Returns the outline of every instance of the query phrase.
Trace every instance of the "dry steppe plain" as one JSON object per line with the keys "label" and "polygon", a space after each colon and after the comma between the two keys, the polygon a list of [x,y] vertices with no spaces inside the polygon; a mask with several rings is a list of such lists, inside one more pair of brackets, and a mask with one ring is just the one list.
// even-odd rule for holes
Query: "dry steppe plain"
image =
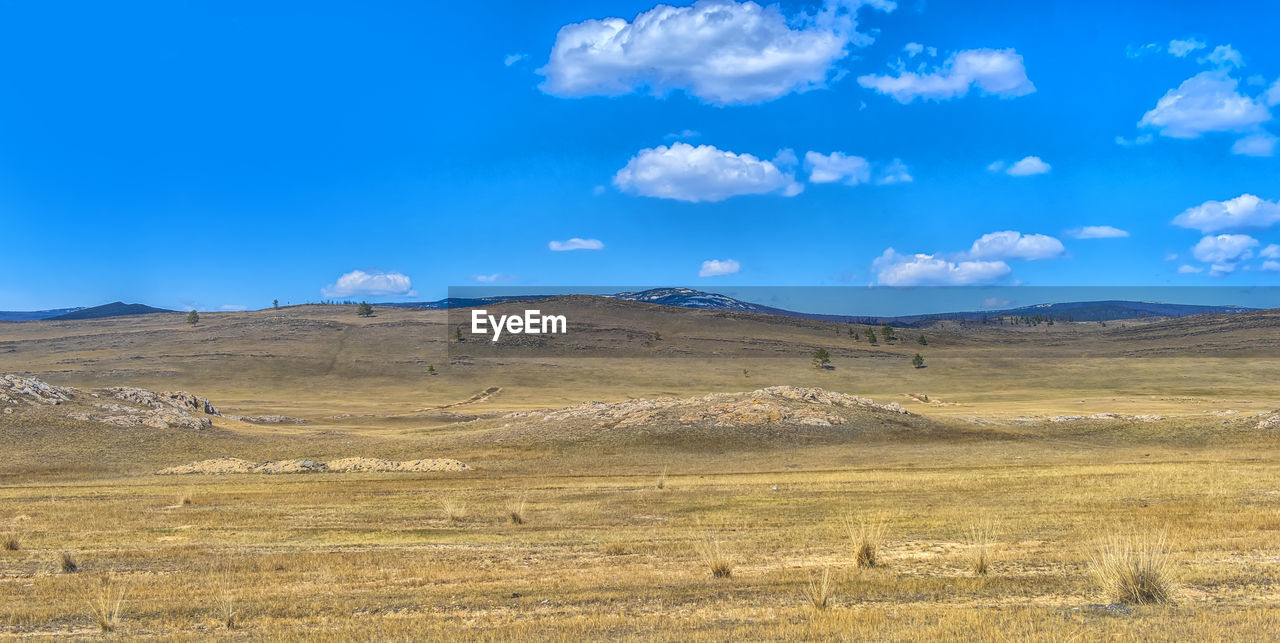
{"label": "dry steppe plain", "polygon": [[[317,640],[738,639],[949,640],[1268,639],[1280,630],[1280,424],[1270,423],[1280,405],[1280,311],[1161,320],[1026,326],[948,322],[924,329],[899,329],[897,342],[853,340],[841,324],[583,298],[543,303],[569,311],[570,334],[542,341],[519,336],[499,345],[455,340],[456,313],[380,308],[364,319],[350,306],[302,306],[252,312],[208,313],[193,327],[178,313],[82,321],[0,323],[0,370],[76,390],[60,405],[23,405],[0,417],[0,540],[15,544],[0,550],[0,635]],[[218,407],[205,429],[111,425],[67,415],[103,402],[92,394],[116,386],[191,392]],[[1094,575],[1091,563],[1111,535],[1140,539],[1162,534],[1173,586],[1167,603],[1124,604]],[[465,470],[155,475],[163,469],[219,457],[253,462],[457,461]],[[859,565],[849,527],[876,525],[882,541],[876,566]],[[819,346],[831,352],[831,369],[814,368],[809,355]],[[231,417],[298,417],[306,422],[254,422]],[[972,569],[979,552],[989,560],[985,575]]]}

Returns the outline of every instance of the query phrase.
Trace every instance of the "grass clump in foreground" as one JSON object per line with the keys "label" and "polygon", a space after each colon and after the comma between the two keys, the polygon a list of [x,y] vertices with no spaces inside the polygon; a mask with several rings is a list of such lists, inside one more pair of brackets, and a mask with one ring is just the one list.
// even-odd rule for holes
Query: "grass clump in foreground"
{"label": "grass clump in foreground", "polygon": [[20,540],[16,533],[7,533],[0,540],[0,549],[7,551],[16,551],[20,549]]}
{"label": "grass clump in foreground", "polygon": [[970,557],[969,562],[970,569],[976,576],[985,576],[990,572],[991,558],[992,528],[990,524],[985,522],[971,527],[968,536],[969,553]]}
{"label": "grass clump in foreground", "polygon": [[114,580],[110,574],[103,574],[95,580],[89,581],[89,586],[84,590],[83,597],[88,606],[91,617],[102,633],[114,633],[120,626],[126,592],[125,588]]}
{"label": "grass clump in foreground", "polygon": [[72,555],[68,552],[61,552],[59,556],[59,570],[65,574],[71,574],[79,571],[79,565]]}
{"label": "grass clump in foreground", "polygon": [[507,507],[509,520],[512,524],[521,525],[525,523],[527,518],[526,514],[527,496],[522,494],[519,498],[511,501]]}
{"label": "grass clump in foreground", "polygon": [[835,584],[829,567],[824,567],[820,576],[816,575],[810,577],[802,590],[802,595],[809,604],[816,610],[825,610],[829,605],[834,594]]}
{"label": "grass clump in foreground", "polygon": [[732,559],[724,550],[719,539],[715,537],[706,537],[697,542],[696,551],[701,561],[711,572],[714,578],[729,578],[732,574],[734,564]]}
{"label": "grass clump in foreground", "polygon": [[877,567],[883,565],[881,554],[883,543],[884,522],[879,520],[873,520],[866,518],[856,520],[851,515],[845,519],[846,530],[854,551],[854,562],[857,567]]}
{"label": "grass clump in foreground", "polygon": [[448,521],[454,523],[461,523],[467,518],[467,510],[465,504],[453,499],[445,498],[440,501],[440,506]]}
{"label": "grass clump in foreground", "polygon": [[1174,568],[1166,546],[1166,537],[1163,532],[1155,534],[1142,534],[1135,531],[1124,534],[1111,534],[1102,541],[1090,559],[1090,566],[1094,576],[1104,589],[1109,600],[1117,603],[1142,605],[1171,603],[1174,584]]}

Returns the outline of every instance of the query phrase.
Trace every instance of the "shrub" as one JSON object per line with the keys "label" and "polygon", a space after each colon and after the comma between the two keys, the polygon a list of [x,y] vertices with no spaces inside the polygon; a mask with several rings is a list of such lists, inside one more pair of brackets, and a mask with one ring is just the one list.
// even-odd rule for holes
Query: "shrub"
{"label": "shrub", "polygon": [[79,565],[69,552],[62,552],[59,557],[59,568],[61,573],[68,574],[79,572]]}
{"label": "shrub", "polygon": [[20,540],[17,534],[13,533],[7,533],[0,540],[0,549],[8,551],[16,551],[20,549]]}
{"label": "shrub", "polygon": [[916,368],[923,368],[925,360],[921,354],[918,353],[913,356],[912,361],[912,365]]}
{"label": "shrub", "polygon": [[829,365],[831,360],[829,352],[824,348],[817,348],[812,355],[812,361],[815,367],[820,368],[825,368]]}
{"label": "shrub", "polygon": [[970,548],[970,569],[975,575],[983,576],[989,573],[991,561],[991,527],[988,522],[971,527],[968,536],[968,544]]}
{"label": "shrub", "polygon": [[467,513],[465,505],[458,501],[446,498],[440,501],[440,506],[445,515],[446,519],[450,522],[459,523],[465,520]]}
{"label": "shrub", "polygon": [[99,628],[102,633],[113,633],[120,625],[123,606],[126,594],[124,587],[114,581],[111,575],[103,574],[94,581],[90,582],[89,587],[84,590],[84,598],[89,608],[91,617]]}
{"label": "shrub", "polygon": [[507,507],[509,520],[512,524],[519,525],[526,523],[525,509],[527,504],[525,495],[521,495],[519,498],[510,502]]}
{"label": "shrub", "polygon": [[665,488],[666,481],[667,477],[667,469],[664,468],[657,481],[656,485],[657,489],[661,490]]}

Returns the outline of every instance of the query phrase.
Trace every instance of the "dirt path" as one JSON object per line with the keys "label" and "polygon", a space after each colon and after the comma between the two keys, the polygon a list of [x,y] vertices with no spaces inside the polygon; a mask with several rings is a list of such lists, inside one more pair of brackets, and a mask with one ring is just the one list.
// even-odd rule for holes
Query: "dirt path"
{"label": "dirt path", "polygon": [[459,407],[484,401],[501,392],[502,387],[489,387],[483,391],[472,396],[466,400],[438,406],[418,409],[414,412],[435,411]]}

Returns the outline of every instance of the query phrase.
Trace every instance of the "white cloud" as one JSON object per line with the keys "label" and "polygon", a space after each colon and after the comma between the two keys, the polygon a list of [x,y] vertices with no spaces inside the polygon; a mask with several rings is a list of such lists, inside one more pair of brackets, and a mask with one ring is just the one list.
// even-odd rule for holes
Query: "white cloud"
{"label": "white cloud", "polygon": [[683,139],[696,138],[701,136],[700,132],[690,129],[685,129],[681,131],[669,133],[664,136],[664,140],[679,140]]}
{"label": "white cloud", "polygon": [[1145,55],[1161,52],[1162,48],[1158,43],[1148,43],[1143,45],[1135,45],[1131,44],[1126,47],[1126,56],[1130,58],[1138,58]]}
{"label": "white cloud", "polygon": [[837,152],[825,155],[809,150],[805,155],[805,164],[810,170],[809,181],[815,183],[827,183],[841,181],[849,185],[853,185],[869,182],[871,178],[871,165],[865,158]]}
{"label": "white cloud", "polygon": [[1154,141],[1154,136],[1148,133],[1129,139],[1122,136],[1116,136],[1114,140],[1116,144],[1125,147],[1129,147],[1146,145]]}
{"label": "white cloud", "polygon": [[872,270],[876,272],[878,284],[892,286],[942,285],[968,285],[994,282],[1011,274],[1011,269],[1004,261],[953,261],[927,254],[902,255],[889,248],[872,263]]}
{"label": "white cloud", "polygon": [[1278,138],[1268,132],[1260,131],[1237,140],[1231,150],[1233,154],[1260,157],[1268,157],[1273,156]]}
{"label": "white cloud", "polygon": [[738,273],[740,270],[740,265],[738,261],[731,259],[724,260],[708,260],[703,262],[697,276],[701,277],[718,276]]}
{"label": "white cloud", "polygon": [[1051,169],[1051,166],[1043,161],[1037,156],[1027,156],[1011,165],[1005,172],[1009,175],[1014,176],[1028,176],[1048,173]]}
{"label": "white cloud", "polygon": [[965,96],[973,85],[985,94],[1006,97],[1022,96],[1035,91],[1035,87],[1027,77],[1022,58],[1014,49],[975,49],[955,52],[939,67],[928,73],[902,71],[898,76],[882,75],[865,75],[858,78],[859,85],[890,96],[901,103],[909,103],[918,98],[925,100],[942,100]]}
{"label": "white cloud", "polygon": [[1202,268],[1191,265],[1184,264],[1180,266],[1176,271],[1180,274],[1198,274],[1204,271]]}
{"label": "white cloud", "polygon": [[326,297],[346,297],[359,295],[374,296],[415,296],[410,278],[402,273],[354,270],[339,277],[334,284],[322,288],[322,294]]}
{"label": "white cloud", "polygon": [[515,54],[510,54],[504,57],[504,65],[508,67],[513,65],[526,58],[528,54],[520,53],[513,53]]}
{"label": "white cloud", "polygon": [[835,71],[835,63],[847,56],[849,47],[871,44],[873,37],[857,31],[856,14],[862,5],[889,12],[896,8],[892,0],[829,0],[815,15],[784,16],[778,6],[728,0],[699,0],[689,7],[659,6],[637,15],[631,22],[616,17],[588,20],[560,28],[547,64],[537,72],[546,78],[540,87],[546,93],[567,98],[595,95],[616,96],[643,90],[658,97],[679,89],[712,104],[757,103],[824,86]]}
{"label": "white cloud", "polygon": [[1177,253],[1167,253],[1164,257],[1164,261],[1168,262],[1177,260],[1179,256]]}
{"label": "white cloud", "polygon": [[1270,261],[1264,261],[1261,266],[1261,270],[1267,272],[1280,272],[1280,261],[1268,260]]}
{"label": "white cloud", "polygon": [[1235,263],[1220,264],[1214,263],[1216,264],[1211,264],[1209,274],[1214,277],[1219,277],[1234,272],[1236,267]]}
{"label": "white cloud", "polygon": [[1251,249],[1260,243],[1251,236],[1239,234],[1223,234],[1214,236],[1210,235],[1203,237],[1192,249],[1193,255],[1198,261],[1215,264],[1214,269],[1217,270],[1221,267],[1251,258],[1253,253]]}
{"label": "white cloud", "polygon": [[510,275],[506,275],[501,273],[491,273],[493,274],[481,275],[476,275],[472,277],[473,280],[480,283],[488,283],[507,282],[514,281],[514,277]]}
{"label": "white cloud", "polygon": [[1064,245],[1056,238],[1041,234],[1025,234],[1015,231],[999,231],[986,234],[974,241],[966,257],[973,259],[1011,259],[1038,260],[1058,257],[1065,253]]}
{"label": "white cloud", "polygon": [[1205,42],[1193,38],[1188,38],[1184,39],[1177,39],[1171,40],[1168,46],[1168,51],[1171,55],[1181,58],[1186,56],[1193,51],[1207,47]]}
{"label": "white cloud", "polygon": [[1107,225],[1099,226],[1085,226],[1067,231],[1067,235],[1073,238],[1078,239],[1120,238],[1130,236],[1129,232]]}
{"label": "white cloud", "polygon": [[1269,111],[1262,103],[1237,92],[1238,81],[1220,70],[1202,72],[1182,82],[1178,88],[1170,90],[1158,101],[1156,107],[1145,113],[1139,123],[1140,126],[1158,128],[1160,135],[1176,138],[1196,138],[1207,132],[1249,131],[1271,118]]}
{"label": "white cloud", "polygon": [[1277,79],[1277,81],[1271,85],[1262,97],[1265,102],[1268,106],[1273,106],[1280,105],[1280,79]]}
{"label": "white cloud", "polygon": [[1270,244],[1259,252],[1259,256],[1268,259],[1280,259],[1280,245],[1274,244]]}
{"label": "white cloud", "polygon": [[928,56],[933,57],[937,55],[937,47],[925,46],[919,43],[911,42],[904,46],[903,50],[909,58],[913,58],[925,52]]}
{"label": "white cloud", "polygon": [[737,154],[707,145],[695,147],[683,142],[676,142],[671,145],[642,150],[615,174],[613,182],[620,190],[645,196],[673,199],[691,202],[718,201],[740,195],[777,193],[786,196],[793,196],[803,191],[803,186],[796,182],[793,174],[784,172],[771,162],[762,160],[750,154]]}
{"label": "white cloud", "polygon": [[899,159],[895,158],[882,169],[878,174],[876,182],[882,185],[887,185],[913,182],[914,178],[910,173],[909,168]]}
{"label": "white cloud", "polygon": [[226,304],[220,306],[218,310],[227,311],[243,311],[247,310],[247,306],[238,304]]}
{"label": "white cloud", "polygon": [[1178,226],[1198,230],[1205,234],[1231,229],[1254,228],[1266,228],[1280,221],[1280,202],[1268,201],[1247,193],[1226,201],[1210,200],[1186,210],[1171,221]]}
{"label": "white cloud", "polygon": [[1222,67],[1234,67],[1238,68],[1244,66],[1244,62],[1241,54],[1230,45],[1221,45],[1216,47],[1211,53],[1206,56],[1199,59],[1200,63],[1209,63]]}
{"label": "white cloud", "polygon": [[554,240],[549,242],[549,249],[553,251],[592,250],[600,250],[604,249],[604,244],[600,240],[594,239],[571,238],[565,241],[558,241]]}

